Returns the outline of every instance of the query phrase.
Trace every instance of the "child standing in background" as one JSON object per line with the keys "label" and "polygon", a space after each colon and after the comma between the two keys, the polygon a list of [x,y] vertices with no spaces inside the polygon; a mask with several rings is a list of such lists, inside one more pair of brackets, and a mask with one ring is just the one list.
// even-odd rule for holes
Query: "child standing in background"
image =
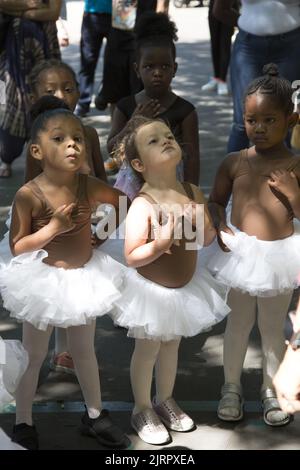
{"label": "child standing in background", "polygon": [[[177,38],[176,34],[177,30],[175,24],[163,13],[148,12],[143,14],[139,19],[135,27],[136,41],[136,58],[135,69],[138,76],[143,81],[144,89],[138,93],[124,98],[118,102],[112,118],[112,125],[107,144],[109,152],[113,152],[114,147],[130,129],[132,118],[139,115],[151,118],[161,118],[169,125],[176,139],[182,147],[184,157],[178,166],[178,176],[180,180],[184,180],[197,185],[199,181],[200,160],[198,126],[198,117],[194,106],[189,102],[175,94],[171,89],[171,82],[177,71],[176,51],[174,42]],[[134,198],[141,186],[139,181],[135,176],[131,168],[125,162],[119,172],[115,186],[127,194],[130,199]]]}

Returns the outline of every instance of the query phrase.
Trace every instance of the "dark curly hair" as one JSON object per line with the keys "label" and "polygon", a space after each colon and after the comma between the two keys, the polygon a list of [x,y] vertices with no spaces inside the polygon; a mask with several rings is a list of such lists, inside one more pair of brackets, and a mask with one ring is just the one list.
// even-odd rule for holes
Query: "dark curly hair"
{"label": "dark curly hair", "polygon": [[138,63],[141,55],[141,50],[146,47],[170,47],[175,62],[176,54],[176,50],[174,42],[177,40],[177,28],[175,24],[166,14],[149,11],[141,15],[137,21],[134,31],[136,43],[136,59]]}
{"label": "dark curly hair", "polygon": [[293,91],[291,84],[288,80],[284,78],[279,76],[278,68],[276,64],[271,63],[263,66],[263,75],[253,80],[249,85],[245,93],[244,100],[244,106],[247,97],[257,92],[261,94],[269,95],[276,102],[277,106],[281,109],[287,114],[292,114],[294,106],[292,101],[292,97]]}

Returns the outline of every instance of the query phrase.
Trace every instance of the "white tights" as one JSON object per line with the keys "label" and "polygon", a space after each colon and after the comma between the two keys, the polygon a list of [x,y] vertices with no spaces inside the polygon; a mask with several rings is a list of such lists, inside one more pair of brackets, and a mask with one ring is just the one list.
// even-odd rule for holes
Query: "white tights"
{"label": "white tights", "polygon": [[177,371],[178,351],[180,340],[174,340],[166,342],[155,341],[146,339],[135,339],[135,348],[132,356],[130,369],[131,383],[135,404],[133,412],[134,414],[152,406],[151,399],[151,387],[154,365],[155,367],[156,393],[156,403],[160,403],[172,396]]}
{"label": "white tights", "polygon": [[[101,408],[101,398],[98,365],[94,347],[95,321],[89,325],[71,327],[67,329],[68,349],[73,359],[77,376],[85,401],[89,416],[94,419],[99,416]],[[53,328],[49,327],[45,332],[37,329],[28,323],[23,323],[23,344],[29,355],[29,365],[21,380],[16,393],[16,424],[25,423],[32,426],[32,404],[35,394],[37,386],[40,369],[48,350],[49,339]]]}
{"label": "white tights", "polygon": [[263,361],[263,379],[262,390],[272,387],[272,380],[279,366],[284,354],[285,349],[284,336],[284,326],[287,313],[290,303],[292,297],[292,293],[279,295],[272,297],[256,297],[231,289],[228,300],[231,311],[227,319],[227,323],[224,338],[224,366],[225,382],[240,385],[240,379],[244,361],[248,345],[249,335],[255,323],[257,311],[258,326],[261,337]]}

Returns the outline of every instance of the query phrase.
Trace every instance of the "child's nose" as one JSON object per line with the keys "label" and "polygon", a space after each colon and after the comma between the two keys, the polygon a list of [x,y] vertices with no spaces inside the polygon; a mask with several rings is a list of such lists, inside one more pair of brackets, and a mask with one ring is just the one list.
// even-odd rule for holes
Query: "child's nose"
{"label": "child's nose", "polygon": [[257,123],[256,128],[255,126],[255,131],[258,132],[265,132],[265,127],[263,123]]}
{"label": "child's nose", "polygon": [[161,75],[161,71],[160,67],[156,67],[154,70],[154,75],[156,76],[160,76]]}
{"label": "child's nose", "polygon": [[71,137],[70,137],[68,141],[68,146],[70,147],[71,146],[75,146],[76,144],[75,140]]}
{"label": "child's nose", "polygon": [[56,97],[62,100],[64,99],[64,94],[62,90],[56,90],[55,95]]}

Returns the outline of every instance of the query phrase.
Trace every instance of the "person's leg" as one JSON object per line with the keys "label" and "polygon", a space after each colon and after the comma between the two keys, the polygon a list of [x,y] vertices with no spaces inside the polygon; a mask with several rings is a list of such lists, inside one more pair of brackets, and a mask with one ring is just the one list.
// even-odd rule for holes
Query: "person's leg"
{"label": "person's leg", "polygon": [[228,144],[228,152],[234,152],[249,147],[249,141],[245,131],[243,119],[243,107],[244,95],[247,87],[252,80],[262,74],[263,65],[266,63],[267,51],[267,45],[264,38],[252,35],[240,30],[234,43],[231,56],[230,67],[231,88],[232,92],[234,113],[233,123]]}
{"label": "person's leg", "polygon": [[161,344],[159,341],[154,341],[146,339],[135,339],[135,348],[131,359],[130,370],[131,384],[135,403],[133,411],[133,415],[145,409],[152,407],[151,398],[151,388],[154,366],[158,357]]}
{"label": "person's leg", "polygon": [[101,399],[99,373],[97,360],[94,347],[95,321],[88,325],[67,328],[68,349],[73,359],[78,380],[83,394],[87,409],[90,418],[97,418],[100,414],[102,406]]}
{"label": "person's leg", "polygon": [[127,447],[130,443],[130,441],[120,428],[114,424],[110,418],[107,410],[102,409],[98,364],[94,347],[94,340],[96,321],[94,321],[89,325],[85,325],[73,327],[68,327],[67,332],[68,344],[70,353],[74,361],[76,373],[84,399],[86,407],[86,411],[81,420],[81,430],[82,434],[95,438],[99,443],[111,447],[120,448]]}
{"label": "person's leg", "polygon": [[155,366],[156,395],[156,403],[159,404],[167,399],[172,396],[174,386],[176,378],[178,362],[178,351],[180,343],[180,340],[174,340],[166,342],[162,342],[160,348],[157,360]]}
{"label": "person's leg", "polygon": [[131,419],[131,425],[141,439],[150,444],[163,444],[170,441],[170,436],[167,430],[154,410],[152,406],[151,397],[151,389],[153,369],[158,357],[161,345],[161,341],[156,341],[145,339],[135,339],[135,348],[132,356],[130,368],[131,385],[135,403]]}
{"label": "person's leg", "polygon": [[211,49],[211,55],[213,66],[214,74],[214,78],[220,78],[220,43],[221,23],[215,17],[212,13],[213,5],[215,0],[211,0],[209,6],[208,21],[210,33]]}
{"label": "person's leg", "polygon": [[274,297],[258,298],[258,325],[261,336],[263,356],[263,379],[262,390],[273,386],[272,384],[272,380],[279,367],[284,355],[285,349],[284,326],[292,296],[292,293],[279,295]]}
{"label": "person's leg", "polygon": [[283,358],[286,347],[285,345],[284,330],[285,321],[292,296],[292,292],[288,294],[284,294],[269,298],[258,298],[258,325],[261,336],[263,356],[263,383],[261,388],[265,422],[271,425],[275,425],[287,424],[289,421],[289,415],[281,410],[274,391],[272,380],[276,373]]}
{"label": "person's leg", "polygon": [[39,448],[38,434],[36,429],[32,422],[32,404],[36,392],[40,369],[48,350],[49,339],[52,331],[52,327],[48,327],[46,331],[42,331],[37,329],[29,323],[23,323],[23,345],[28,354],[29,361],[27,369],[23,375],[16,391],[16,424],[13,428],[12,441],[22,445],[25,449],[36,450]]}
{"label": "person's leg", "polygon": [[21,154],[26,140],[23,138],[11,135],[8,130],[3,130],[5,129],[0,128],[0,177],[11,177],[11,165],[14,160]]}
{"label": "person's leg", "polygon": [[110,15],[104,14],[84,13],[82,24],[81,33],[80,49],[81,55],[81,66],[79,74],[79,80],[80,96],[78,104],[78,109],[88,112],[90,106],[93,89],[95,71],[101,49],[103,38],[108,36],[108,34],[110,27]]}
{"label": "person's leg", "polygon": [[219,404],[218,411],[218,415],[220,419],[229,420],[227,421],[241,419],[242,415],[242,396],[240,380],[244,361],[248,345],[249,336],[255,322],[256,316],[256,297],[251,297],[249,294],[240,292],[231,288],[228,299],[228,304],[231,310],[227,318],[227,323],[224,338],[224,348],[223,352],[224,358],[224,369],[225,383],[222,389],[222,397]]}
{"label": "person's leg", "polygon": [[154,404],[154,409],[167,428],[177,431],[185,432],[194,429],[194,421],[180,408],[172,397],[177,372],[178,358],[178,352],[180,341],[180,339],[166,342],[162,342],[155,367],[156,393]]}
{"label": "person's leg", "polygon": [[218,77],[224,82],[226,82],[228,68],[230,60],[231,52],[231,39],[234,31],[233,27],[227,25],[222,22],[220,26],[219,43],[219,72]]}
{"label": "person's leg", "polygon": [[227,318],[227,322],[224,337],[224,367],[225,383],[234,383],[240,386],[240,379],[244,361],[248,345],[249,335],[255,323],[256,317],[256,297],[250,296],[249,294],[240,292],[234,289],[231,289],[228,299],[228,304],[231,310]]}
{"label": "person's leg", "polygon": [[52,327],[48,327],[46,331],[39,330],[29,323],[25,322],[23,325],[23,345],[28,354],[29,360],[28,366],[18,386],[16,394],[16,424],[25,423],[30,426],[32,426],[32,404],[36,391],[40,369],[48,351],[48,345],[50,336],[52,331]]}

